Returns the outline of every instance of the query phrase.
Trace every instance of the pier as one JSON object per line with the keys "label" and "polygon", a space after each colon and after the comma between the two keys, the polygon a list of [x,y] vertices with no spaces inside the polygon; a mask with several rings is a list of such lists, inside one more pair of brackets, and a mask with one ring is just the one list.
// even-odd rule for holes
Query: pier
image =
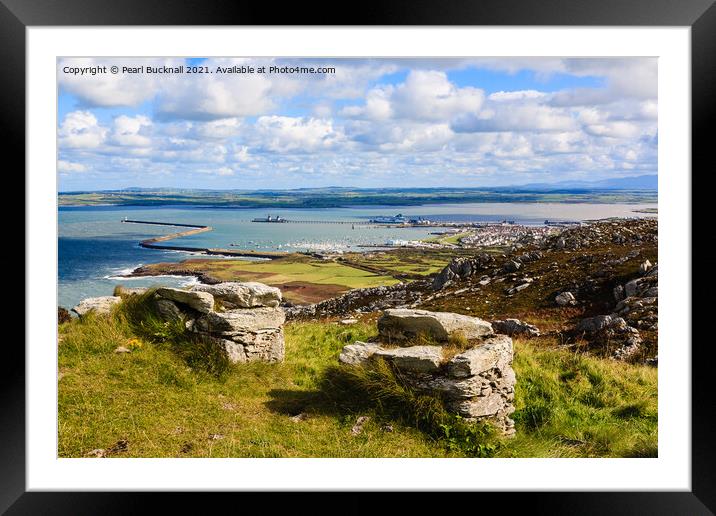
{"label": "pier", "polygon": [[214,230],[211,226],[177,223],[158,222],[154,221],[133,220],[125,218],[121,223],[145,224],[187,228],[191,229],[157,237],[146,239],[139,242],[139,246],[144,248],[202,253],[203,254],[242,257],[248,257],[272,259],[280,258],[288,255],[290,253],[273,251],[262,251],[216,248],[207,248],[188,246],[179,246],[158,244],[158,242],[163,242],[182,237]]}

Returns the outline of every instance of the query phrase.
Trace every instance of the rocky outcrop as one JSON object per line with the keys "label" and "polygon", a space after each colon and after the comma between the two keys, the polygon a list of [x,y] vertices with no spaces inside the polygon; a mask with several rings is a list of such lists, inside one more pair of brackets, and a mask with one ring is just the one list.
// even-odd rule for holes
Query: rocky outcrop
{"label": "rocky outcrop", "polygon": [[658,224],[655,219],[644,218],[632,220],[610,221],[588,224],[583,224],[569,228],[556,235],[548,237],[543,244],[545,248],[559,250],[563,249],[576,250],[591,246],[601,246],[614,244],[626,246],[657,242],[657,230]]}
{"label": "rocky outcrop", "polygon": [[422,336],[427,336],[439,342],[445,342],[453,335],[458,334],[467,339],[479,338],[494,333],[490,323],[481,319],[454,313],[407,309],[390,309],[385,311],[378,321],[378,330],[381,338],[388,342],[399,342]]}
{"label": "rocky outcrop", "polygon": [[642,339],[638,330],[628,325],[623,318],[610,315],[602,315],[584,319],[576,326],[575,331],[588,339],[593,345],[595,344],[603,348],[612,350],[610,355],[616,359],[625,359],[635,354],[639,349],[642,342]]}
{"label": "rocky outcrop", "polygon": [[[285,319],[284,311],[277,306],[277,299],[281,299],[280,291],[276,294],[274,287],[258,284],[249,285],[231,283],[212,286],[214,293],[227,299],[226,303],[216,303],[212,291],[159,288],[155,293],[155,301],[158,313],[164,320],[183,320],[188,330],[202,335],[223,349],[228,359],[233,363],[256,361],[275,362],[283,360],[285,350],[283,327]],[[227,304],[234,306],[239,303],[251,305],[247,307],[224,309]]]}
{"label": "rocky outcrop", "polygon": [[[352,366],[368,366],[372,361],[383,359],[399,372],[401,381],[420,392],[436,394],[443,398],[447,409],[469,420],[476,421],[490,421],[506,435],[514,435],[514,423],[509,416],[514,410],[514,390],[516,379],[512,368],[513,350],[511,338],[505,335],[492,335],[491,331],[470,341],[472,347],[446,361],[442,346],[423,346],[393,347],[388,344],[357,342],[345,346],[339,357],[341,363]],[[457,314],[441,313],[438,317],[433,313],[433,318],[451,322]]]}
{"label": "rocky outcrop", "polygon": [[464,280],[479,275],[488,267],[494,264],[495,259],[491,254],[483,253],[476,256],[468,258],[461,257],[452,259],[450,263],[435,277],[432,283],[433,290],[441,290],[456,281]]}
{"label": "rocky outcrop", "polygon": [[518,319],[508,318],[509,319],[492,321],[492,327],[496,333],[503,334],[510,336],[515,336],[536,337],[540,335],[540,331],[536,326],[523,322]]}
{"label": "rocky outcrop", "polygon": [[208,292],[216,299],[220,300],[222,304],[225,308],[249,308],[265,306],[266,307],[278,307],[282,299],[282,295],[280,289],[257,282],[226,282],[213,285],[203,285],[201,284],[193,286],[192,291]]}
{"label": "rocky outcrop", "polygon": [[428,282],[419,280],[408,283],[400,283],[395,285],[356,289],[351,290],[340,296],[310,305],[294,306],[286,307],[286,315],[288,319],[301,319],[359,312],[371,312],[391,308],[413,306],[421,301],[424,292],[428,287]]}
{"label": "rocky outcrop", "polygon": [[640,349],[643,339],[640,330],[658,331],[658,265],[652,265],[649,260],[645,260],[640,266],[638,276],[621,285],[616,285],[613,289],[614,298],[617,302],[611,313],[587,318],[580,321],[574,328],[574,333],[581,337],[586,338],[590,343],[610,350],[612,358],[624,360],[630,358]]}
{"label": "rocky outcrop", "polygon": [[209,293],[197,291],[197,292],[173,288],[163,287],[156,290],[156,295],[160,297],[188,307],[200,312],[207,313],[212,311],[214,307],[214,297]]}
{"label": "rocky outcrop", "polygon": [[567,291],[559,294],[555,297],[555,301],[557,305],[562,306],[576,305],[576,300],[574,296],[571,292]]}
{"label": "rocky outcrop", "polygon": [[114,306],[121,302],[121,298],[117,296],[102,296],[100,297],[96,297],[84,299],[76,306],[71,310],[81,317],[82,317],[91,312],[92,312],[98,315],[104,315],[109,314],[113,306]]}

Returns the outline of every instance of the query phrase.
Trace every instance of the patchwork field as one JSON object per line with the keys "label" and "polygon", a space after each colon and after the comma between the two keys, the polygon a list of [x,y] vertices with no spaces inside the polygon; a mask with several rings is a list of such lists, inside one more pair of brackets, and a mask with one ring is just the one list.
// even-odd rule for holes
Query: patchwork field
{"label": "patchwork field", "polygon": [[395,284],[399,281],[388,274],[381,274],[345,265],[339,262],[314,259],[299,255],[291,255],[285,258],[267,261],[192,259],[176,263],[162,263],[149,265],[142,268],[142,275],[171,274],[203,274],[221,281],[258,281],[281,288],[286,299],[295,303],[310,303],[333,297],[351,289]]}

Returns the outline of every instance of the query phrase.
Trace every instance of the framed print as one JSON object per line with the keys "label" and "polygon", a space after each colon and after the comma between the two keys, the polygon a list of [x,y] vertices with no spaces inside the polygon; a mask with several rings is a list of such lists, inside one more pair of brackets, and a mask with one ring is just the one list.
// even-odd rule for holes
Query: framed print
{"label": "framed print", "polygon": [[[499,504],[499,492],[526,492],[551,512],[709,513],[714,505],[707,414],[707,348],[692,338],[691,224],[705,218],[692,216],[693,157],[708,156],[703,128],[711,121],[715,8],[708,2],[595,6],[584,2],[508,3],[405,6],[395,1],[344,20],[290,9],[278,15],[168,2],[147,13],[132,2],[52,5],[4,1],[2,8],[7,143],[26,166],[26,351],[7,363],[4,506],[10,514],[61,511],[71,491],[466,491]],[[126,503],[117,493],[71,495],[82,504],[123,511]]]}

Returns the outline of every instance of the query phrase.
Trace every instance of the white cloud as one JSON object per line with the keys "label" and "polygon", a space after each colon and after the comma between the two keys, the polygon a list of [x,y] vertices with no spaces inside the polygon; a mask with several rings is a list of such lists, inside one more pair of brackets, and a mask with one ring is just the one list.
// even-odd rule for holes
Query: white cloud
{"label": "white cloud", "polygon": [[263,116],[258,119],[252,132],[259,147],[268,151],[278,152],[299,151],[314,151],[332,148],[342,139],[342,135],[334,130],[332,121],[313,118],[305,118],[274,116]]}
{"label": "white cloud", "polygon": [[589,134],[595,136],[615,138],[631,138],[638,135],[639,130],[635,124],[624,121],[614,121],[600,124],[586,125],[584,129]]}
{"label": "white cloud", "polygon": [[413,70],[408,75],[404,83],[374,88],[367,93],[365,105],[346,107],[342,112],[343,116],[371,119],[371,120],[404,119],[432,122],[444,122],[464,113],[473,113],[479,110],[484,100],[484,92],[478,88],[470,87],[459,88],[450,82],[444,72],[438,71]]}
{"label": "white cloud", "polygon": [[61,147],[76,148],[95,148],[100,146],[104,141],[107,133],[107,129],[100,126],[96,117],[90,111],[75,111],[67,114],[64,119],[58,131],[58,139]]}
{"label": "white cloud", "polygon": [[57,168],[59,172],[66,173],[72,173],[79,172],[79,173],[87,171],[87,167],[80,163],[76,163],[63,160],[58,160]]}
{"label": "white cloud", "polygon": [[456,118],[452,125],[452,129],[457,132],[469,133],[474,132],[514,132],[569,131],[575,129],[576,125],[574,118],[566,111],[541,105],[528,104],[504,103],[498,103],[493,105],[492,109],[479,115],[467,114]]}
{"label": "white cloud", "polygon": [[151,138],[144,133],[145,128],[151,127],[152,121],[147,117],[143,115],[139,115],[132,117],[122,115],[117,117],[113,121],[113,125],[109,140],[113,145],[132,147],[146,147],[151,145]]}

